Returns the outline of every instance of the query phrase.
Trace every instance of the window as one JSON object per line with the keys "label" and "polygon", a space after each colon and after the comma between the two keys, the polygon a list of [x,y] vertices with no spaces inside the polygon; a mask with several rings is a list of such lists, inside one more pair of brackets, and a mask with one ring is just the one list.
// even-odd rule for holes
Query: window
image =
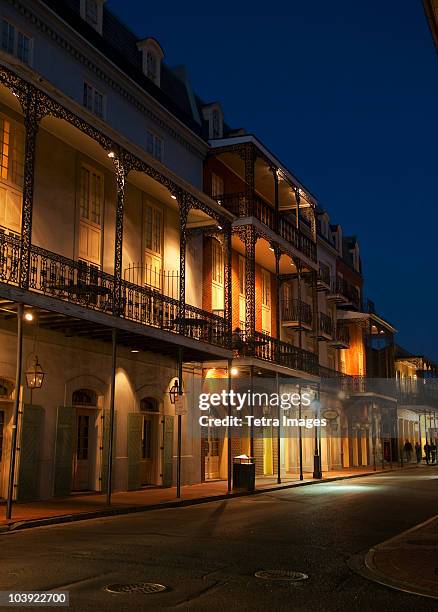
{"label": "window", "polygon": [[104,95],[93,86],[86,82],[84,82],[83,95],[83,106],[98,117],[103,118],[104,116]]}
{"label": "window", "polygon": [[242,331],[245,329],[246,313],[245,283],[245,258],[239,254],[238,265],[238,271],[239,293],[239,327]]}
{"label": "window", "polygon": [[215,138],[221,138],[222,136],[221,121],[220,113],[216,108],[212,113],[212,137]]}
{"label": "window", "polygon": [[155,82],[157,78],[157,66],[158,64],[156,55],[151,51],[149,50],[147,53],[146,60],[147,72],[146,76]]}
{"label": "window", "polygon": [[80,13],[82,18],[93,28],[102,35],[103,8],[103,4],[105,0],[80,0]]}
{"label": "window", "polygon": [[261,272],[262,313],[262,332],[266,334],[270,335],[271,331],[271,279],[269,271],[262,269]]}
{"label": "window", "polygon": [[24,146],[24,130],[19,124],[0,114],[0,179],[7,181],[21,188],[23,184]]}
{"label": "window", "polygon": [[101,225],[102,192],[102,176],[85,166],[81,166],[81,182],[80,213],[81,219],[89,221],[97,225]]}
{"label": "window", "polygon": [[211,194],[213,198],[220,196],[224,194],[224,183],[223,178],[218,175],[214,173],[212,173],[211,178]]}
{"label": "window", "polygon": [[26,64],[30,64],[31,56],[31,49],[32,43],[31,39],[6,20],[2,20],[2,25],[1,40],[2,50],[14,56],[24,63]]}
{"label": "window", "polygon": [[80,170],[79,201],[79,244],[78,253],[79,259],[91,264],[100,266],[101,262],[101,247],[103,211],[103,198],[104,190],[103,175],[89,165],[82,164]]}
{"label": "window", "polygon": [[155,254],[162,255],[162,238],[163,214],[161,210],[150,204],[145,204],[145,248]]}
{"label": "window", "polygon": [[212,247],[212,309],[215,314],[223,314],[224,306],[224,254],[222,245],[217,239],[212,239],[211,243]]}
{"label": "window", "polygon": [[151,131],[147,129],[146,138],[146,149],[148,153],[158,160],[163,162],[163,140],[158,136]]}
{"label": "window", "polygon": [[72,397],[72,404],[76,406],[76,405],[83,406],[97,406],[97,395],[95,391],[88,389],[79,389],[74,391]]}
{"label": "window", "polygon": [[147,398],[143,398],[140,402],[140,411],[143,412],[158,412],[159,410],[158,402],[155,398],[149,397],[145,397]]}

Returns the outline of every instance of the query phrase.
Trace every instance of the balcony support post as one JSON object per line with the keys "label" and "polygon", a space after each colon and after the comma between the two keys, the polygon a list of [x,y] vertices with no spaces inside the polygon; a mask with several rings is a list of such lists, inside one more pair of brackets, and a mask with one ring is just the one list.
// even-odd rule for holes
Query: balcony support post
{"label": "balcony support post", "polygon": [[302,276],[301,274],[302,270],[302,265],[300,260],[296,260],[295,263],[297,271],[297,289],[298,319],[299,341],[299,348],[302,349],[302,337],[301,304],[301,292],[302,286],[301,288]]}
{"label": "balcony support post", "polygon": [[109,436],[107,460],[108,466],[106,503],[109,507],[111,505],[112,485],[113,457],[115,410],[115,395],[116,373],[117,343],[117,331],[114,327],[112,330],[112,359],[111,376],[110,399],[109,422]]}
{"label": "balcony support post", "polygon": [[125,162],[123,153],[120,149],[117,153],[111,151],[107,154],[112,158],[116,176],[117,200],[116,207],[115,230],[114,261],[114,291],[113,314],[120,317],[123,311],[122,298],[122,270],[123,248],[123,234],[124,212],[125,186],[126,178],[130,170],[129,166]]}
{"label": "balcony support post", "polygon": [[250,225],[245,226],[243,236],[245,248],[245,291],[246,295],[245,304],[245,316],[246,320],[245,325],[246,338],[248,342],[254,339],[255,331],[255,253],[257,237],[254,226]]}
{"label": "balcony support post", "polygon": [[[227,492],[231,494],[232,488],[232,428],[228,425],[227,432]],[[232,385],[232,376],[231,372],[232,368],[232,359],[228,359],[227,370],[227,387],[228,395],[230,396]],[[227,412],[227,416],[232,417],[232,411],[230,402],[228,402]]]}
{"label": "balcony support post", "polygon": [[[281,485],[281,409],[279,404],[277,411],[277,416],[279,423],[277,430],[277,483]],[[279,383],[279,374],[280,373],[276,372],[276,392],[278,398],[280,394]]]}
{"label": "balcony support post", "polygon": [[318,339],[319,335],[319,326],[318,303],[317,278],[317,272],[315,271],[311,273],[311,280],[312,302],[312,312],[313,324],[312,326],[314,335],[314,339],[315,353],[319,356],[319,343]]}
{"label": "balcony support post", "polygon": [[[253,393],[254,368],[252,364],[250,367],[250,394],[251,399],[250,406],[250,415],[254,417],[254,409],[252,401]],[[253,419],[251,419],[250,430],[250,457],[254,459],[254,428]]]}
{"label": "balcony support post", "polygon": [[226,346],[229,347],[231,341],[232,323],[232,249],[231,245],[232,231],[231,223],[227,223],[224,228],[224,314],[225,322]]}
{"label": "balcony support post", "polygon": [[[299,424],[299,478],[301,482],[303,478],[303,447],[302,432],[302,428]],[[298,385],[299,401],[299,408],[298,412],[299,422],[301,421],[302,417],[302,395],[301,393],[302,389],[301,384]]]}
{"label": "balcony support post", "polygon": [[[314,458],[314,462],[313,479],[322,479],[321,456],[321,442],[320,427],[315,427],[315,439]],[[315,407],[317,407],[317,413],[314,418],[320,418],[320,391],[318,386],[317,390]]]}
{"label": "balcony support post", "polygon": [[22,206],[21,223],[21,244],[20,267],[20,286],[24,289],[29,288],[30,276],[30,263],[32,231],[33,198],[34,194],[34,183],[36,148],[37,136],[39,124],[45,113],[40,105],[36,91],[33,87],[27,86],[25,92],[18,96],[21,104],[24,116],[25,134],[24,168],[23,185]]}
{"label": "balcony support post", "polygon": [[187,230],[186,228],[188,216],[190,209],[190,203],[183,192],[179,192],[175,195],[179,204],[180,214],[180,263],[179,267],[180,273],[179,301],[178,312],[178,330],[180,334],[184,335],[185,331],[185,308],[186,304],[185,299],[186,258]]}
{"label": "balcony support post", "polygon": [[278,169],[271,166],[271,170],[273,174],[274,180],[274,199],[275,213],[274,222],[275,226],[274,229],[277,234],[279,231],[279,186]]}
{"label": "balcony support post", "polygon": [[296,228],[299,229],[300,227],[300,192],[299,188],[295,188],[296,211]]}
{"label": "balcony support post", "polygon": [[245,211],[242,211],[246,217],[251,216],[252,213],[250,204],[254,195],[255,185],[255,150],[252,143],[247,143],[242,150],[242,156],[244,163],[245,192]]}
{"label": "balcony support post", "polygon": [[278,246],[274,245],[275,265],[276,287],[276,335],[279,340],[281,340],[281,292],[280,269],[280,264],[281,252]]}

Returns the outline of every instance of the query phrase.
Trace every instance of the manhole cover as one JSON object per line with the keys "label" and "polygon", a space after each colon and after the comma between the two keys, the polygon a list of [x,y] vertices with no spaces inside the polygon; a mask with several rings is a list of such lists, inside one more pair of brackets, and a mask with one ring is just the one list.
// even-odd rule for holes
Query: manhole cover
{"label": "manhole cover", "polygon": [[304,573],[288,570],[280,570],[261,570],[256,572],[255,575],[258,579],[259,578],[266,580],[273,580],[296,581],[300,581],[308,579],[308,575]]}
{"label": "manhole cover", "polygon": [[105,587],[105,590],[112,593],[125,593],[127,594],[132,593],[151,594],[166,591],[166,586],[156,583],[142,582],[137,583],[119,584],[112,584]]}

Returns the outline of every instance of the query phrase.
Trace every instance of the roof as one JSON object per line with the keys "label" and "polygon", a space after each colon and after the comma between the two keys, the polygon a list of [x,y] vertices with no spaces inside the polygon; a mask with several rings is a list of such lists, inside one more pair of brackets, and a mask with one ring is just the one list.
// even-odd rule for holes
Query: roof
{"label": "roof", "polygon": [[161,72],[161,86],[159,87],[144,75],[142,68],[142,55],[136,46],[140,39],[115,15],[104,5],[103,12],[102,36],[80,16],[80,0],[40,0],[45,4],[105,56],[124,73],[155,99],[172,114],[198,135],[206,139],[199,118],[193,108],[187,83],[181,80],[177,74],[163,62]]}

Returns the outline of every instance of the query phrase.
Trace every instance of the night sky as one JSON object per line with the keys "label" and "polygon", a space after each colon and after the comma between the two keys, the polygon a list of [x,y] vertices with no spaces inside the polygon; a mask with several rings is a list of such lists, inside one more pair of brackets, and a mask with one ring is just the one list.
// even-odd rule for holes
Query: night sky
{"label": "night sky", "polygon": [[[107,4],[139,37],[156,36],[164,50],[166,63],[171,66],[186,64],[193,88],[207,102],[219,100],[229,124],[255,134],[310,190],[329,213],[332,223],[341,222],[345,235],[356,234],[360,240],[366,295],[375,301],[377,311],[398,329],[397,342],[412,352],[426,355],[438,361],[438,327],[435,322],[438,303],[437,247],[438,241],[436,146],[438,139],[438,59],[420,0],[372,0],[368,2],[292,0],[285,9],[281,3],[265,3],[263,10],[239,10],[237,14],[223,2],[209,5],[221,9],[225,16],[207,15],[205,5],[168,2],[163,4],[130,0],[109,0]],[[233,5],[244,9],[242,2]]]}

